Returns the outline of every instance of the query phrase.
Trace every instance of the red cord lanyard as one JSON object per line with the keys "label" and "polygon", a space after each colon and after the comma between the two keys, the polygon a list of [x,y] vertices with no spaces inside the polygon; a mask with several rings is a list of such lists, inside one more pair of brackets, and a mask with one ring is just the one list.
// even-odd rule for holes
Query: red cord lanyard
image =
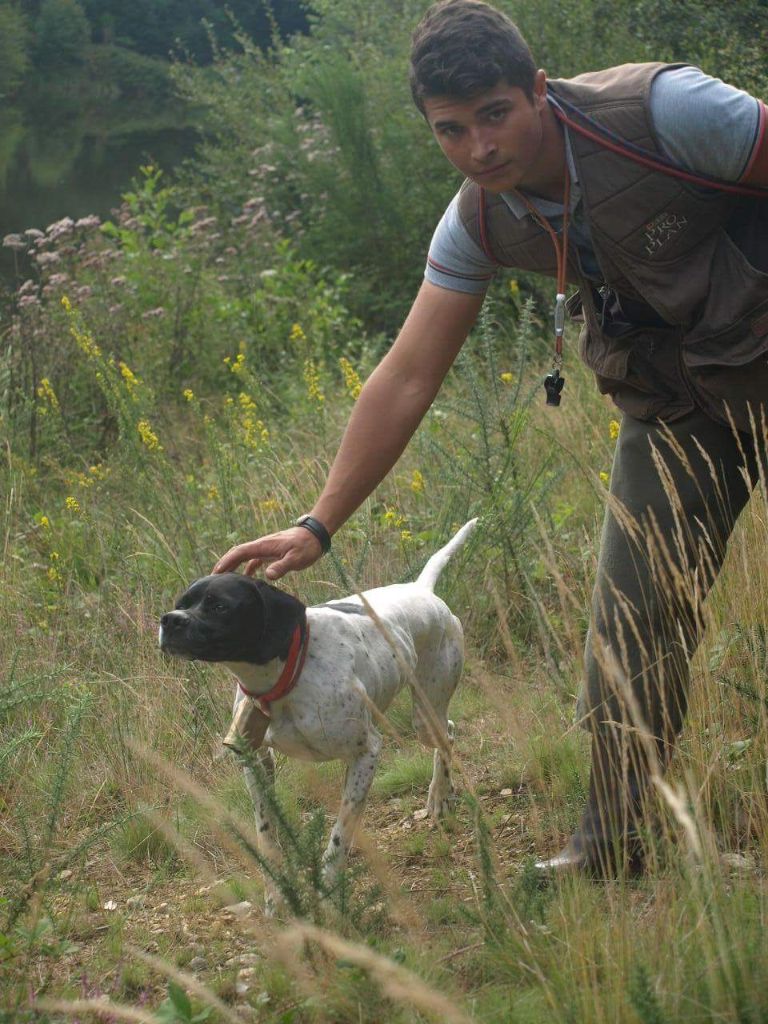
{"label": "red cord lanyard", "polygon": [[563,338],[565,318],[565,298],[568,252],[568,233],[570,214],[571,179],[566,155],[564,170],[563,223],[561,241],[549,222],[523,192],[517,193],[539,225],[548,233],[555,249],[557,268],[557,289],[554,313],[554,325],[555,335],[553,369],[544,381],[548,405],[560,405],[560,394],[563,388],[565,379],[560,373],[563,361]]}

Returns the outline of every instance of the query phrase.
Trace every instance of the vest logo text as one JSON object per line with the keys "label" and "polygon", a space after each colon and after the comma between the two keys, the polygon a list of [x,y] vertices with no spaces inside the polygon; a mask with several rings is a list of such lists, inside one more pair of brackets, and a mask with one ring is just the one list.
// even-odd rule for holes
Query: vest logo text
{"label": "vest logo text", "polygon": [[658,215],[644,226],[646,243],[644,247],[649,256],[655,256],[666,244],[669,240],[673,238],[686,226],[688,222],[685,216],[669,212],[665,212]]}

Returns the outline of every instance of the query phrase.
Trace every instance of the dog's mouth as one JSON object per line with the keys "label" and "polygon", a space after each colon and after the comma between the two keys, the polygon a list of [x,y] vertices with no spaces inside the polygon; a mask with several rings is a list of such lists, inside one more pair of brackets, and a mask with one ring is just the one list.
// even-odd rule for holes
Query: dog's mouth
{"label": "dog's mouth", "polygon": [[192,661],[217,662],[231,660],[231,643],[225,638],[213,636],[206,632],[201,632],[194,623],[188,621],[182,624],[174,623],[170,625],[162,623],[159,629],[159,646],[162,653],[169,656]]}
{"label": "dog's mouth", "polygon": [[178,638],[168,637],[161,626],[159,632],[159,645],[161,652],[165,655],[182,658],[188,660],[194,660],[195,656],[190,652],[188,648],[183,642],[179,642]]}

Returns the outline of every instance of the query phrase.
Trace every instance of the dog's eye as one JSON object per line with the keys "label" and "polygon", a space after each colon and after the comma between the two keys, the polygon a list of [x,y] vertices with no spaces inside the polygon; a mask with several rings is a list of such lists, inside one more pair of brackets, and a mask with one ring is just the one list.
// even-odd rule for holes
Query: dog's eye
{"label": "dog's eye", "polygon": [[227,612],[228,608],[226,604],[214,598],[207,598],[204,603],[206,611],[207,611],[213,614],[223,614]]}

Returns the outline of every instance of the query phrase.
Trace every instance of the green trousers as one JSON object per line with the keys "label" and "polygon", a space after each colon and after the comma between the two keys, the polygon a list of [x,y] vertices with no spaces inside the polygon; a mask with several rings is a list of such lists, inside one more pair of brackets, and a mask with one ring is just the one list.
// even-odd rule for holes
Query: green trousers
{"label": "green trousers", "polygon": [[686,714],[690,661],[703,629],[702,604],[721,567],[730,533],[758,478],[756,446],[751,436],[736,433],[697,410],[672,423],[645,423],[625,415],[616,447],[585,652],[585,679],[577,711],[581,723],[592,732],[615,729],[617,722],[630,735],[642,724],[651,735],[664,765]]}

